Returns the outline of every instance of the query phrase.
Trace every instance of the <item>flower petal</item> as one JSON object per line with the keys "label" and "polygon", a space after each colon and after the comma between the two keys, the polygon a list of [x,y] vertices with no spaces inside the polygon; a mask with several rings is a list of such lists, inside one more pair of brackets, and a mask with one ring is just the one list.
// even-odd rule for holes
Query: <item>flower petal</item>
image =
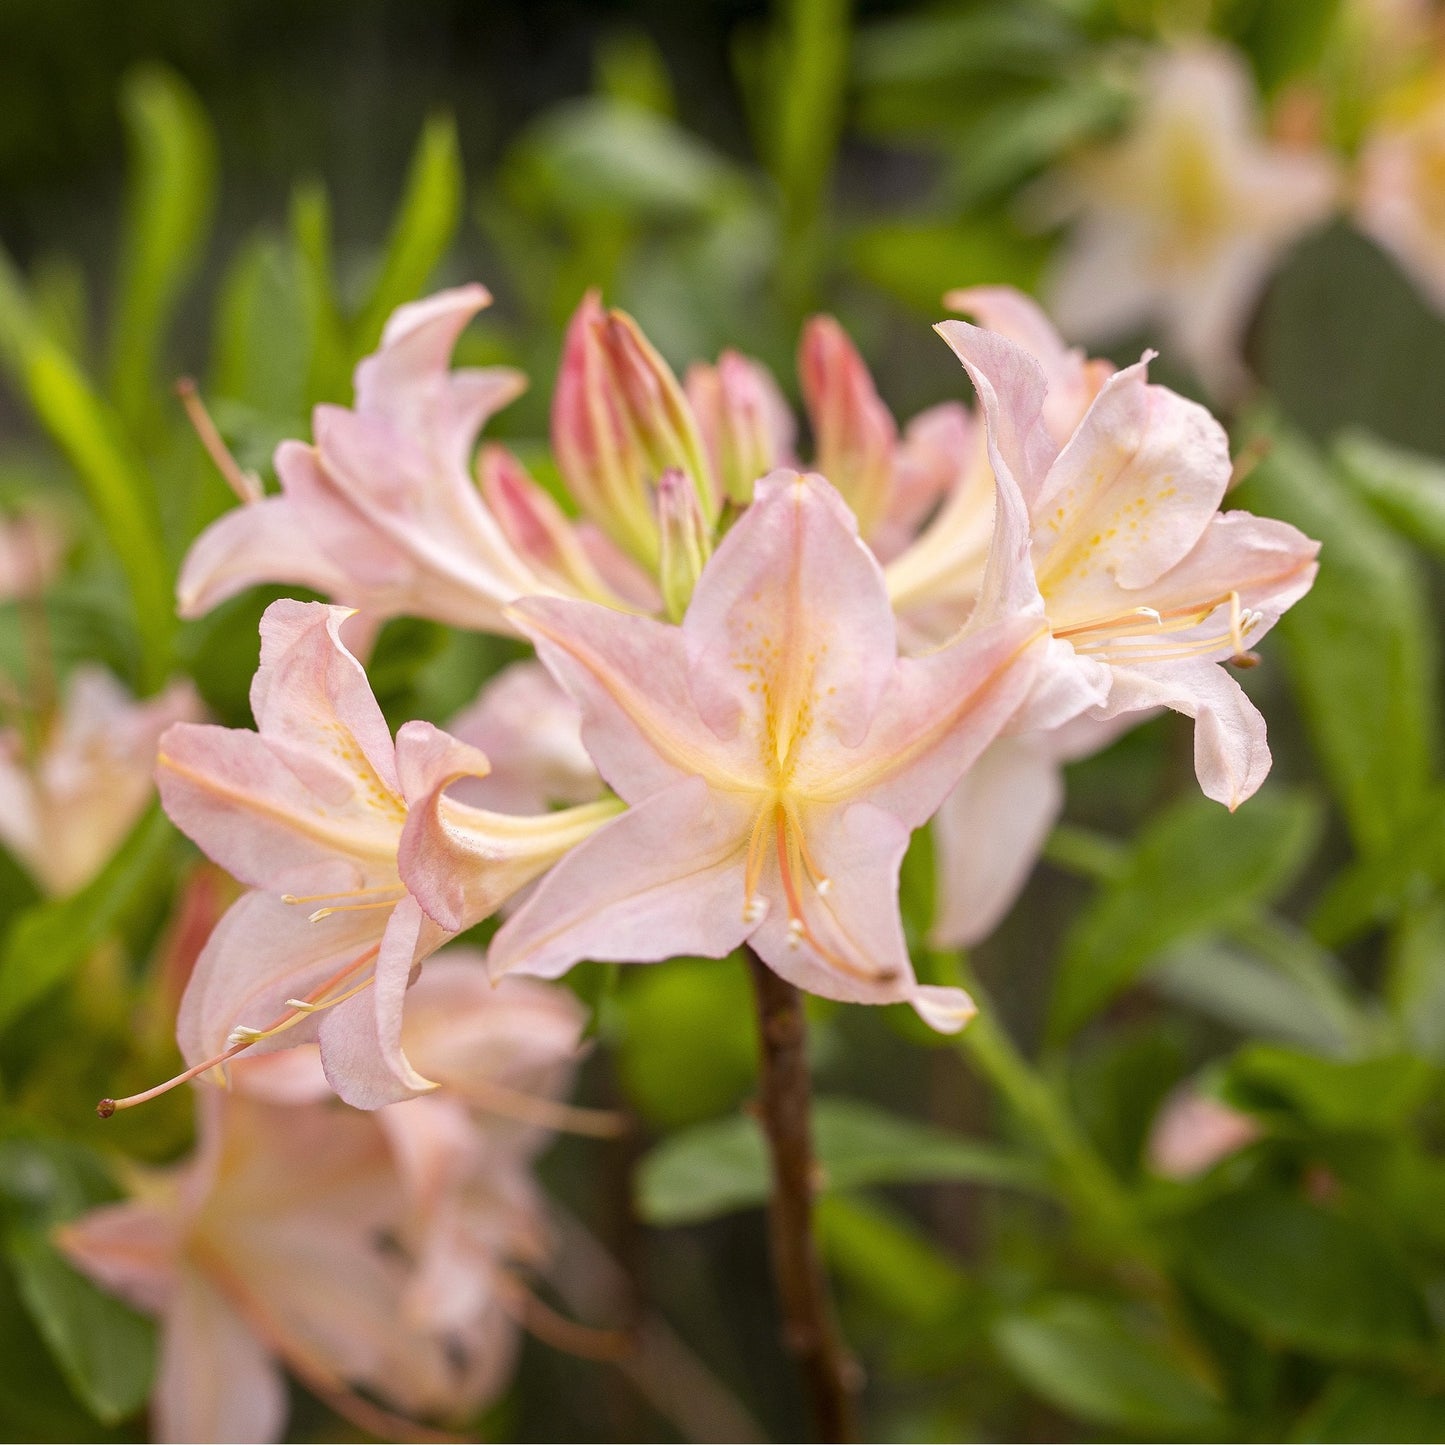
{"label": "flower petal", "polygon": [[710,791],[701,778],[689,778],[661,790],[606,826],[561,861],[493,940],[487,958],[493,977],[515,971],[546,978],[559,976],[579,960],[650,962],[682,955],[722,957],[740,944],[754,926],[744,919],[744,853],[752,818],[747,807]]}
{"label": "flower petal", "polygon": [[491,813],[445,797],[447,786],[461,778],[486,776],[490,766],[485,755],[427,723],[416,721],[404,725],[397,738],[397,759],[409,811],[396,858],[401,877],[429,915],[448,931],[459,932],[483,920],[621,809],[617,799],[534,816]]}
{"label": "flower petal", "polygon": [[281,1440],[289,1407],[283,1376],[267,1351],[225,1297],[194,1270],[186,1270],[164,1320],[156,1385],[152,1401],[154,1438],[159,1441],[180,1442],[231,1441],[241,1445]]}
{"label": "flower petal", "polygon": [[375,1109],[437,1088],[411,1065],[402,1045],[402,1024],[406,993],[416,966],[446,940],[446,935],[428,920],[415,900],[407,897],[392,912],[376,958],[373,986],[323,1013],[318,1033],[322,1064],[329,1082],[343,1100],[359,1109]]}
{"label": "flower petal", "polygon": [[1095,715],[1106,718],[1161,705],[1195,718],[1194,758],[1197,778],[1205,795],[1234,809],[1256,791],[1270,770],[1271,760],[1264,719],[1234,678],[1219,663],[1201,659],[1136,669],[1114,668],[1114,684],[1107,702]]}
{"label": "flower petal", "polygon": [[1147,380],[1144,361],[1109,378],[1051,470],[1037,502],[1031,505],[1036,575],[1048,602],[1051,621],[1066,622],[1091,617],[1111,584],[1137,589],[1153,582],[1195,547],[1223,497],[1231,471],[1227,435],[1205,408]]}
{"label": "flower petal", "polygon": [[160,1311],[174,1292],[184,1226],[176,1209],[166,1209],[158,1198],[101,1205],[54,1230],[53,1242],[72,1265],[108,1292],[117,1295],[137,1309],[153,1314]]}
{"label": "flower petal", "polygon": [[700,578],[683,623],[694,695],[702,715],[719,739],[742,743],[748,757],[783,756],[803,737],[821,735],[851,746],[861,741],[890,677],[896,650],[896,627],[881,569],[857,535],[857,523],[838,493],[819,475],[779,471],[758,483],[754,502],[722,542]]}
{"label": "flower petal", "polygon": [[1064,795],[1062,769],[1045,735],[1031,734],[996,740],[954,788],[935,817],[934,834],[937,857],[937,902],[931,936],[937,947],[970,947],[989,935],[1010,908],[1027,881],[1050,830],[1062,810]]}

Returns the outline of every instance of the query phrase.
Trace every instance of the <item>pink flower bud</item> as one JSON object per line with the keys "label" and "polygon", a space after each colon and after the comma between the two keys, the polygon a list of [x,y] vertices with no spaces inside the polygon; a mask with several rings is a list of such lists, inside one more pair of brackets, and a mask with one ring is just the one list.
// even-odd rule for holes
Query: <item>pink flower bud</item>
{"label": "pink flower bud", "polygon": [[762,364],[731,350],[723,352],[716,366],[699,363],[689,368],[685,381],[686,394],[692,406],[715,474],[725,496],[742,507],[751,501],[755,482],[773,469],[793,463],[796,427],[786,402],[770,372]]}
{"label": "pink flower bud", "polygon": [[711,536],[694,488],[680,471],[671,468],[660,477],[657,490],[658,518],[661,542],[660,579],[664,602],[668,614],[675,622],[682,619],[699,577],[711,553]]}

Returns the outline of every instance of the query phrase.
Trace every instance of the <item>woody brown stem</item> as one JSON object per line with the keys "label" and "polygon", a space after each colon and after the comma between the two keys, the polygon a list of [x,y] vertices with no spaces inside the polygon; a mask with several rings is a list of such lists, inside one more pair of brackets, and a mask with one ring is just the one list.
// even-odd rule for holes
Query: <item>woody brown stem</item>
{"label": "woody brown stem", "polygon": [[756,1001],[760,1043],[760,1083],[758,1113],[769,1148],[773,1184],[769,1207],[770,1242],[773,1271],[784,1322],[784,1341],[803,1373],[820,1440],[832,1442],[858,1439],[856,1400],[861,1376],[839,1333],[813,1229],[813,1197],[817,1171],[812,1146],[806,1024],[801,995],[749,950],[747,956]]}

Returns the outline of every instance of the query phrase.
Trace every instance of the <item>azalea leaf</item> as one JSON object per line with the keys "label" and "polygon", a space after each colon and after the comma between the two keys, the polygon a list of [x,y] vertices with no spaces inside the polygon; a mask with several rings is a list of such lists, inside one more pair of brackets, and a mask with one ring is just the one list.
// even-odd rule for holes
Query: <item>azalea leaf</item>
{"label": "azalea leaf", "polygon": [[[1045,1185],[1035,1166],[1002,1149],[907,1120],[862,1102],[823,1098],[816,1101],[814,1113],[815,1146],[828,1191],[844,1191],[882,1184],[946,1180],[1039,1190]],[[771,1188],[764,1140],[755,1121],[744,1114],[681,1131],[654,1148],[641,1163],[638,1178],[638,1211],[647,1222],[658,1225],[693,1223],[766,1202]]]}
{"label": "azalea leaf", "polygon": [[452,243],[460,218],[464,186],[461,157],[454,120],[448,115],[438,115],[426,123],[413,156],[405,190],[376,282],[355,325],[353,339],[354,354],[359,356],[376,349],[385,323],[393,310],[423,293],[431,276]]}
{"label": "azalea leaf", "polygon": [[1126,1310],[1114,1303],[1074,1296],[1054,1296],[1001,1316],[994,1328],[994,1342],[1007,1364],[1034,1391],[1057,1408],[1092,1423],[1154,1438],[1179,1435],[1225,1438],[1228,1430],[1218,1390],[1199,1376],[1161,1334],[1145,1334]]}
{"label": "azalea leaf", "polygon": [[1361,1441],[1390,1442],[1415,1442],[1445,1439],[1445,1398],[1421,1394],[1413,1385],[1397,1377],[1341,1375],[1332,1379],[1291,1438],[1298,1442],[1337,1442],[1348,1445]]}
{"label": "azalea leaf", "polygon": [[1314,848],[1321,820],[1313,800],[1303,793],[1266,792],[1232,814],[1209,800],[1193,797],[1169,811],[1143,831],[1117,877],[1107,883],[1071,929],[1063,947],[1050,1014],[1050,1032],[1058,1040],[1080,1027],[1170,945],[1244,916],[1287,886]]}
{"label": "azalea leaf", "polygon": [[1415,543],[1445,557],[1445,465],[1434,459],[1387,445],[1365,432],[1350,432],[1341,438],[1335,448],[1335,456],[1344,477],[1386,521]]}
{"label": "azalea leaf", "polygon": [[1288,1109],[1321,1130],[1368,1131],[1392,1135],[1404,1128],[1432,1087],[1436,1074],[1425,1061],[1407,1054],[1348,1061],[1322,1058],[1296,1050],[1261,1044],[1243,1050],[1230,1061],[1223,1083],[1224,1097],[1237,1107],[1254,1111]]}
{"label": "azalea leaf", "polygon": [[136,1412],[148,1397],[155,1369],[156,1346],[154,1325],[113,1297],[104,1293],[62,1259],[42,1232],[18,1229],[9,1235],[5,1246],[21,1295],[39,1331],[76,1394],[103,1423],[114,1423]]}
{"label": "azalea leaf", "polygon": [[216,185],[216,143],[203,106],[178,74],[153,63],[131,72],[122,89],[121,108],[128,132],[130,161],[117,302],[110,346],[110,384],[117,408],[132,426],[151,415],[157,406],[159,354],[172,309],[195,264],[213,207]]}
{"label": "azalea leaf", "polygon": [[1331,1358],[1375,1360],[1409,1356],[1431,1338],[1425,1308],[1411,1275],[1384,1242],[1355,1221],[1277,1191],[1257,1190],[1217,1198],[1185,1222],[1180,1231],[1183,1263],[1198,1289],[1222,1312],[1255,1329],[1274,1342]]}
{"label": "azalea leaf", "polygon": [[12,924],[0,955],[0,1029],[10,1024],[25,1008],[79,967],[89,952],[116,926],[142,895],[165,882],[176,833],[157,805],[151,808],[104,870],[85,889],[67,898],[39,903],[20,915]]}
{"label": "azalea leaf", "polygon": [[1245,486],[1253,509],[1284,518],[1323,542],[1322,565],[1314,588],[1281,622],[1277,631],[1293,683],[1323,769],[1330,780],[1359,849],[1368,854],[1389,850],[1400,830],[1408,827],[1431,780],[1433,740],[1437,734],[1437,642],[1431,598],[1415,554],[1300,441],[1281,435]]}

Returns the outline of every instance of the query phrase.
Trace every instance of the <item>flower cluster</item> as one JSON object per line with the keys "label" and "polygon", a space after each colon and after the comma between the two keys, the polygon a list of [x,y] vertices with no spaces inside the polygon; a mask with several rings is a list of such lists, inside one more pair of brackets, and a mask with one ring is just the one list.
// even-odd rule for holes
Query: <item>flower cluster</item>
{"label": "flower cluster", "polygon": [[[353,1418],[377,1422],[378,1400],[410,1416],[457,1416],[489,1397],[506,1371],[522,1269],[546,1261],[546,1233],[528,1168],[545,1130],[579,1118],[559,1102],[581,1034],[579,1006],[546,983],[582,960],[644,962],[749,949],[787,982],[832,1000],[909,1004],[938,1031],[960,1030],[974,1011],[966,993],[917,980],[899,916],[898,872],[913,831],[938,818],[939,941],[970,942],[994,926],[1023,884],[1062,801],[1061,768],[1162,706],[1192,716],[1200,786],[1232,809],[1257,790],[1270,765],[1262,720],[1229,671],[1312,583],[1316,546],[1291,526],[1220,508],[1232,473],[1225,432],[1203,408],[1148,380],[1148,357],[1118,372],[1067,347],[1034,302],[1000,287],[956,293],[949,306],[978,319],[937,328],[970,377],[977,404],[940,405],[900,430],[847,336],[831,317],[808,322],[798,358],[813,470],[796,456],[798,428],[766,368],[733,352],[678,379],[630,318],[587,296],[567,332],[551,432],[565,505],[479,429],[522,385],[510,370],[451,370],[452,347],[487,295],[470,285],[400,309],[357,374],[355,408],[319,407],[312,444],[283,443],[272,497],[235,471],[244,502],[197,540],[180,579],[181,610],[195,614],[256,581],[304,584],[335,602],[277,601],[263,617],[251,732],[180,720],[161,736],[156,777],[169,818],[245,887],[201,948],[178,1011],[183,1074],[102,1111],[134,1105],[179,1082],[201,1080],[199,1153],[65,1230],[62,1245],[84,1270],[165,1321],[157,1426],[171,1438],[268,1438],[281,1424],[280,1364]],[[382,622],[400,613],[527,639],[538,657],[505,671],[445,730],[423,720],[389,731],[362,662]],[[441,947],[502,912],[484,957]]]}

